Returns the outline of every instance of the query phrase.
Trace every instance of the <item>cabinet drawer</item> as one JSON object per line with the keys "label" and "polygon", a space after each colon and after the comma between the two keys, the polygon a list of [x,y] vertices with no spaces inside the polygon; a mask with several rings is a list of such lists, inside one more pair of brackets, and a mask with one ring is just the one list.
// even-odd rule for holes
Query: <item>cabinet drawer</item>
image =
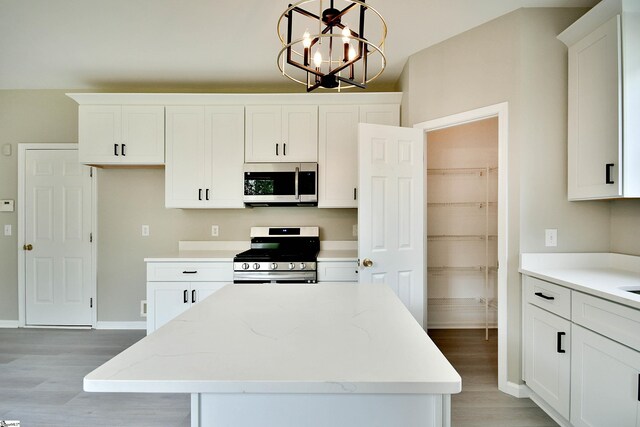
{"label": "cabinet drawer", "polygon": [[358,282],[357,269],[357,265],[356,261],[343,262],[339,261],[335,262],[328,261],[326,262],[317,262],[317,278],[318,282]]}
{"label": "cabinet drawer", "polygon": [[524,276],[525,283],[526,301],[537,306],[567,319],[569,319],[571,314],[571,290],[558,285],[528,276]]}
{"label": "cabinet drawer", "polygon": [[190,282],[203,281],[233,281],[233,264],[230,260],[229,262],[174,263],[170,262],[147,263],[147,281],[186,281]]}
{"label": "cabinet drawer", "polygon": [[640,352],[640,310],[628,307],[585,294],[574,291],[572,297],[572,321],[577,324],[581,325],[613,340],[617,341]]}

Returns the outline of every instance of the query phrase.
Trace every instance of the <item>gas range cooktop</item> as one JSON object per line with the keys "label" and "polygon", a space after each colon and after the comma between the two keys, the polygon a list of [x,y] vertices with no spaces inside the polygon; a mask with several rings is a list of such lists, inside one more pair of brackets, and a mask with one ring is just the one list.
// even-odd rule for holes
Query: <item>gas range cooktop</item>
{"label": "gas range cooktop", "polygon": [[319,227],[251,227],[251,249],[238,254],[234,258],[234,283],[315,283],[317,279],[317,268],[316,263],[319,250]]}

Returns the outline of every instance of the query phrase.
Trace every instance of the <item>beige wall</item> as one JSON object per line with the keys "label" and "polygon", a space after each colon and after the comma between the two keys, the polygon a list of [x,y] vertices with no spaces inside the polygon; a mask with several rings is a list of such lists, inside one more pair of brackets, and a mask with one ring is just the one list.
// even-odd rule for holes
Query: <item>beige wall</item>
{"label": "beige wall", "polygon": [[[219,240],[248,240],[249,228],[254,225],[320,225],[323,240],[353,240],[352,226],[357,223],[356,209],[280,208],[263,208],[228,210],[185,210],[164,208],[164,169],[99,169],[98,174],[98,321],[139,321],[139,301],[145,298],[145,257],[166,255],[177,251],[178,240],[209,240],[211,225],[217,224],[220,228]],[[8,143],[12,145],[12,155],[7,157],[0,154],[0,199],[17,199],[17,144],[23,142],[77,142],[77,104],[65,95],[63,90],[20,91],[0,91],[0,146]],[[0,236],[0,320],[18,320],[17,248],[22,244],[17,237],[17,217],[15,213],[0,213],[0,225],[12,224],[14,232],[12,237]],[[140,236],[141,224],[150,224],[151,236],[146,238]]]}
{"label": "beige wall", "polygon": [[[404,68],[400,87],[404,94],[403,125],[410,126],[417,123],[506,101],[509,105],[508,184],[508,261],[507,265],[508,301],[498,301],[508,307],[508,381],[520,383],[520,325],[521,321],[520,298],[519,252],[543,251],[608,251],[610,247],[610,212],[608,202],[590,202],[570,203],[566,199],[567,48],[556,39],[557,35],[584,13],[583,9],[520,9],[413,55]],[[558,248],[545,248],[544,243],[544,228],[558,228]]]}

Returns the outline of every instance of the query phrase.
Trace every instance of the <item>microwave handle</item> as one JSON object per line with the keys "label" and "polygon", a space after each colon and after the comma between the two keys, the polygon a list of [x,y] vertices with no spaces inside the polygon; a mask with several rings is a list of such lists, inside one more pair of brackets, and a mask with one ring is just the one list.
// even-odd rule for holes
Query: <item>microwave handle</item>
{"label": "microwave handle", "polygon": [[299,167],[296,167],[295,170],[295,199],[298,200],[299,200]]}

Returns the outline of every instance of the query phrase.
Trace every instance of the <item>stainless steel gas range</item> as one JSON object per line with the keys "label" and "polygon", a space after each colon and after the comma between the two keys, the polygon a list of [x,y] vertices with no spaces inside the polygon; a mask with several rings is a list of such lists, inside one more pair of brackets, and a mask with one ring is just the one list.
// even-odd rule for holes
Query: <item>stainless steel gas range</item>
{"label": "stainless steel gas range", "polygon": [[317,258],[320,246],[318,227],[251,227],[251,249],[238,254],[234,258],[234,283],[240,284],[245,283],[317,283]]}

